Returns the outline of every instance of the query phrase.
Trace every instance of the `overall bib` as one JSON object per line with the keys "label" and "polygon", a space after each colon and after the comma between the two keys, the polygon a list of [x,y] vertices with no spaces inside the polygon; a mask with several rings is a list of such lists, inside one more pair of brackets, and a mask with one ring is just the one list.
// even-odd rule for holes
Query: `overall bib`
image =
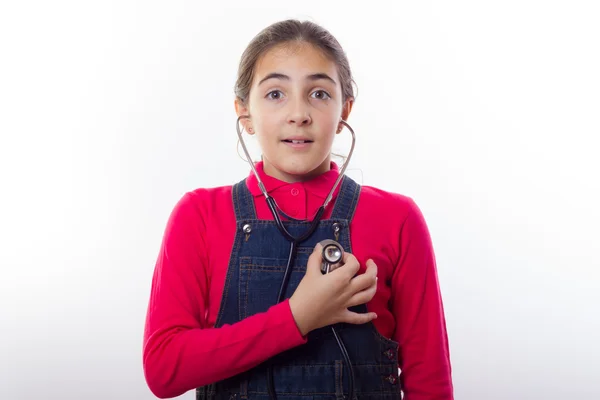
{"label": "overall bib", "polygon": [[[257,219],[252,196],[244,180],[233,186],[233,200],[236,218],[236,234],[228,268],[221,304],[215,327],[235,323],[257,313],[265,312],[276,303],[288,258],[290,243],[279,231],[274,221]],[[269,400],[267,381],[267,366],[272,366],[274,387],[278,400],[339,400],[348,399],[348,373],[341,351],[329,326],[309,332],[307,343],[279,354],[248,371],[218,382],[196,389],[196,399],[201,400],[226,400],[230,399]],[[382,336],[371,322],[360,325],[342,323],[334,325],[348,352],[353,368],[355,379],[355,399],[381,400],[401,399],[400,382],[398,376],[398,343]],[[305,274],[308,258],[317,243],[325,239],[337,240],[347,252],[352,252],[350,240],[349,225],[357,205],[361,187],[345,175],[330,219],[321,221],[313,235],[299,245],[297,255],[284,298],[290,298]],[[298,237],[309,228],[311,222],[283,221],[291,235]],[[365,304],[350,308],[354,312],[368,312]]]}

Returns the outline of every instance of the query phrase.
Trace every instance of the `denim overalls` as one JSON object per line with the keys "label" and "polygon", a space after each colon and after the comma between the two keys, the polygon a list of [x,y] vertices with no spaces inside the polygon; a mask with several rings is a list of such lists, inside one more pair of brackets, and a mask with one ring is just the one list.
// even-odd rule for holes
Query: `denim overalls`
{"label": "denim overalls", "polygon": [[[243,180],[233,186],[233,200],[237,225],[235,239],[230,259],[220,308],[215,327],[235,323],[254,314],[266,311],[276,303],[290,249],[290,243],[279,231],[274,221],[258,220],[256,216],[253,197]],[[348,371],[344,365],[344,359],[330,327],[324,327],[308,333],[307,343],[279,354],[246,372],[196,390],[196,398],[204,400],[239,399],[268,400],[267,377],[267,366],[272,365],[274,386],[278,400],[297,400],[320,399],[340,400],[348,398]],[[334,326],[343,341],[352,361],[355,379],[355,399],[401,399],[400,382],[398,376],[398,343],[381,336],[371,322],[359,325],[341,323]],[[321,221],[313,235],[299,245],[298,251],[284,299],[291,297],[305,273],[308,259],[317,243],[325,239],[333,239],[339,242],[347,252],[351,252],[349,225],[354,213],[360,193],[360,186],[345,175],[330,219]],[[286,227],[296,238],[309,228],[311,222],[284,221]],[[366,304],[350,308],[356,312],[367,312]]]}

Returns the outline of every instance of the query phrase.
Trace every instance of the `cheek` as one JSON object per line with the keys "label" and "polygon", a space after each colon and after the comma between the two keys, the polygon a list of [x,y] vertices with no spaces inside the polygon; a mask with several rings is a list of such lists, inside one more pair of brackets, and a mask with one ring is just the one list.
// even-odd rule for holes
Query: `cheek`
{"label": "cheek", "polygon": [[254,129],[258,136],[258,140],[262,142],[269,137],[273,135],[276,130],[274,126],[275,125],[271,119],[267,117],[261,116],[262,117],[253,119],[253,125]]}
{"label": "cheek", "polygon": [[340,118],[341,117],[336,114],[329,114],[325,116],[320,120],[320,122],[321,128],[325,131],[331,134],[331,139],[332,141],[338,128]]}
{"label": "cheek", "polygon": [[269,112],[260,105],[256,105],[250,108],[249,112],[251,116],[251,120],[255,130],[260,131],[266,128],[273,124],[273,113]]}

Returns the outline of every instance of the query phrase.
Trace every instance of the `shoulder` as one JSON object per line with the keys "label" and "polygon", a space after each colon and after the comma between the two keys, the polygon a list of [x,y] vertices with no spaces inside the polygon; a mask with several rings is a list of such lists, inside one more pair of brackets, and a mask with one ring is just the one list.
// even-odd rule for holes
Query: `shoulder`
{"label": "shoulder", "polygon": [[188,190],[178,198],[173,208],[171,215],[171,220],[188,220],[206,220],[210,217],[229,212],[232,208],[232,191],[233,185],[227,185],[215,187],[201,187]]}
{"label": "shoulder", "polygon": [[369,224],[388,231],[396,235],[407,237],[417,235],[429,236],[429,228],[421,208],[417,203],[412,196],[406,194],[394,192],[371,186],[361,186],[361,192],[357,208],[354,216],[361,221],[361,225]]}
{"label": "shoulder", "polygon": [[192,204],[198,207],[205,207],[216,202],[221,202],[231,200],[233,185],[224,185],[226,186],[196,188],[187,192],[183,197],[182,200],[192,205]]}
{"label": "shoulder", "polygon": [[416,214],[420,214],[420,210],[414,199],[410,195],[385,190],[371,186],[361,186],[361,192],[359,200],[359,206],[367,211],[374,212],[383,216],[397,220],[404,220],[410,216]]}

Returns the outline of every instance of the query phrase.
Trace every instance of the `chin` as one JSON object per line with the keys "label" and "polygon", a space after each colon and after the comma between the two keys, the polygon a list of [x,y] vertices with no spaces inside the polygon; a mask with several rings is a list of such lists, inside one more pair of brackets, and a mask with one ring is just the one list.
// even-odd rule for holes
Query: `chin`
{"label": "chin", "polygon": [[274,168],[287,175],[293,176],[299,178],[306,176],[311,176],[323,165],[323,161],[295,160],[285,159],[278,162],[272,164]]}
{"label": "chin", "polygon": [[309,174],[313,171],[318,168],[319,164],[297,163],[283,162],[280,166],[276,167],[281,171],[291,175],[300,176]]}

